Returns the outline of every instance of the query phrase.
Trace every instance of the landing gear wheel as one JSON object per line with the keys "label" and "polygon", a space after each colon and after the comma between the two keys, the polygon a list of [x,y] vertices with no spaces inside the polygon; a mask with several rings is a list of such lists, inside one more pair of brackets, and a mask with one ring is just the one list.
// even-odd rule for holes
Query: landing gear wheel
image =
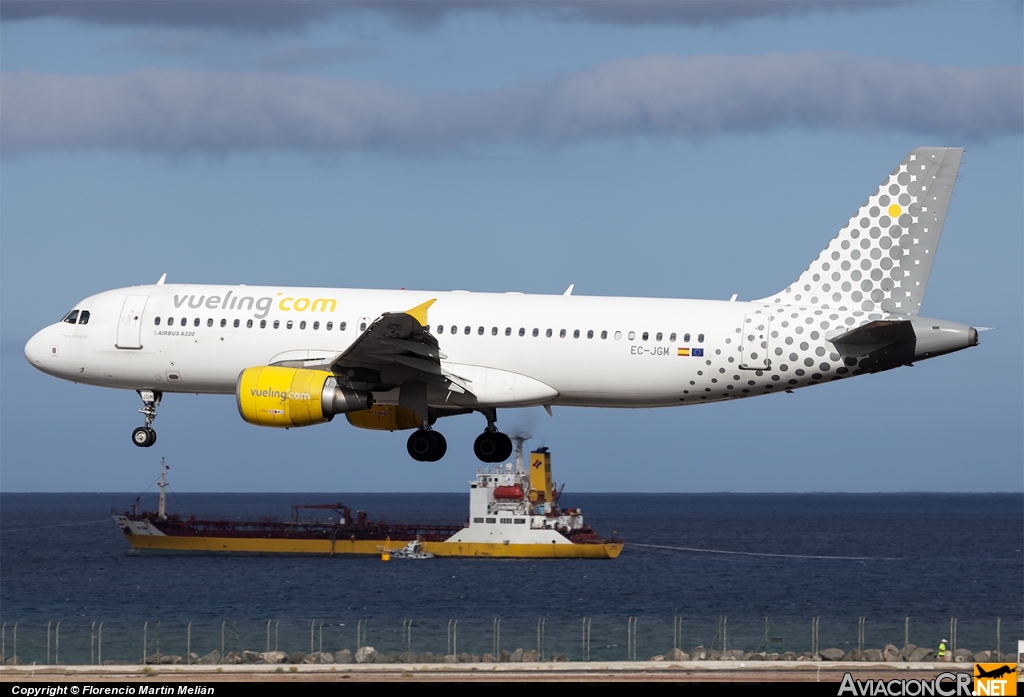
{"label": "landing gear wheel", "polygon": [[485,432],[478,437],[474,443],[474,454],[482,461],[488,463],[500,463],[508,459],[512,452],[513,447],[510,438],[503,433],[495,431],[493,432]]}
{"label": "landing gear wheel", "polygon": [[157,436],[155,431],[150,427],[157,416],[157,408],[162,398],[162,392],[151,390],[137,390],[138,393],[144,404],[143,408],[138,411],[145,416],[145,426],[134,429],[132,436],[132,442],[139,447],[150,447],[156,442]]}
{"label": "landing gear wheel", "polygon": [[156,432],[152,428],[146,427],[137,427],[132,434],[132,442],[139,447],[151,447],[156,441]]}
{"label": "landing gear wheel", "polygon": [[434,431],[419,430],[410,435],[407,445],[408,454],[415,460],[422,462],[435,462],[441,459],[446,452],[447,448],[446,440],[442,434]]}
{"label": "landing gear wheel", "polygon": [[510,438],[505,433],[497,432],[493,434],[498,444],[494,462],[499,463],[503,462],[509,459],[513,451],[513,445]]}
{"label": "landing gear wheel", "polygon": [[435,462],[443,458],[447,450],[447,441],[441,433],[434,431],[428,432],[435,438],[436,444],[436,451],[433,456],[429,461]]}

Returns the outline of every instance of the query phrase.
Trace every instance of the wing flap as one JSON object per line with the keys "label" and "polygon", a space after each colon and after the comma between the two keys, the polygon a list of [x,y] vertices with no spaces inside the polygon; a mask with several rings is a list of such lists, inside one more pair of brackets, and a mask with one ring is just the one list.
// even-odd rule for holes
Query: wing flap
{"label": "wing flap", "polygon": [[449,374],[440,364],[447,357],[440,351],[436,337],[426,331],[427,311],[436,299],[431,299],[404,312],[384,313],[367,328],[346,351],[336,357],[330,365],[341,381],[354,369],[370,370],[381,376],[378,382],[366,386],[372,390],[389,390],[407,383],[416,381],[433,384],[459,394],[472,393],[465,381]]}

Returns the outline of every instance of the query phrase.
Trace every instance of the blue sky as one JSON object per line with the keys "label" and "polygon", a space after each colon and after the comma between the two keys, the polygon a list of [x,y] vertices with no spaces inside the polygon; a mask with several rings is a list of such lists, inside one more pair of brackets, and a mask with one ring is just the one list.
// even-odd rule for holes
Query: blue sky
{"label": "blue sky", "polygon": [[309,3],[7,2],[0,10],[0,487],[5,491],[134,491],[148,486],[166,455],[178,491],[461,491],[478,464],[469,448],[484,419],[468,415],[443,421],[450,452],[440,464],[415,463],[405,455],[405,435],[354,430],[343,421],[306,429],[265,431],[241,422],[231,398],[169,395],[160,409],[157,446],[139,451],[127,437],[140,420],[136,394],[63,383],[30,369],[20,353],[25,340],[88,294],[151,281],[231,283],[560,293],[572,282],[578,294],[752,299],[776,292],[794,280],[907,151],[922,144],[967,147],[922,313],[987,328],[980,347],[891,372],[795,393],[695,409],[503,411],[499,423],[508,432],[527,431],[554,451],[556,479],[576,491],[1001,491],[1022,489],[1022,264],[1024,167],[1022,3]]}

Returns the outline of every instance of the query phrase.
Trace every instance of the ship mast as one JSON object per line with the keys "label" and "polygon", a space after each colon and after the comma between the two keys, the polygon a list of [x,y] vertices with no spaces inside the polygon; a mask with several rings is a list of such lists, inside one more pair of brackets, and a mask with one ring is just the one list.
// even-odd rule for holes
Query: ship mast
{"label": "ship mast", "polygon": [[510,439],[516,443],[516,455],[515,459],[516,465],[516,473],[520,474],[524,473],[523,462],[523,446],[524,442],[530,439],[529,436],[515,436]]}
{"label": "ship mast", "polygon": [[161,471],[158,483],[159,491],[158,518],[161,520],[166,520],[166,500],[165,489],[167,485],[166,480],[166,472],[169,468],[165,463],[164,458],[161,458]]}

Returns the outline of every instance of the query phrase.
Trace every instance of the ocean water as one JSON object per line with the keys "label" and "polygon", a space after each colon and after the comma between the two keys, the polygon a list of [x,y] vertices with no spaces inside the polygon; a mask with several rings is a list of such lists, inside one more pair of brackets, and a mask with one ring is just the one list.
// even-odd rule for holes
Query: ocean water
{"label": "ocean water", "polygon": [[[133,555],[109,513],[129,508],[135,494],[103,494],[0,494],[0,618],[4,656],[11,656],[14,623],[18,623],[19,659],[45,662],[46,625],[61,622],[62,660],[95,660],[96,626],[103,621],[104,659],[139,660],[142,650],[184,653],[235,648],[332,651],[361,645],[442,653],[451,650],[453,635],[459,652],[522,647],[564,652],[572,657],[617,658],[658,654],[675,645],[809,650],[813,618],[818,617],[819,647],[857,648],[859,618],[865,618],[864,646],[880,648],[887,643],[937,644],[956,625],[958,647],[1009,651],[1024,634],[1024,499],[1015,494],[564,494],[562,506],[582,508],[587,521],[602,535],[618,534],[627,544],[618,560],[519,560],[445,559],[383,563],[376,557]],[[467,494],[181,494],[169,495],[169,511],[206,517],[288,517],[291,504],[341,501],[375,520],[462,523],[468,508]],[[156,495],[145,495],[143,505],[155,511]]]}

